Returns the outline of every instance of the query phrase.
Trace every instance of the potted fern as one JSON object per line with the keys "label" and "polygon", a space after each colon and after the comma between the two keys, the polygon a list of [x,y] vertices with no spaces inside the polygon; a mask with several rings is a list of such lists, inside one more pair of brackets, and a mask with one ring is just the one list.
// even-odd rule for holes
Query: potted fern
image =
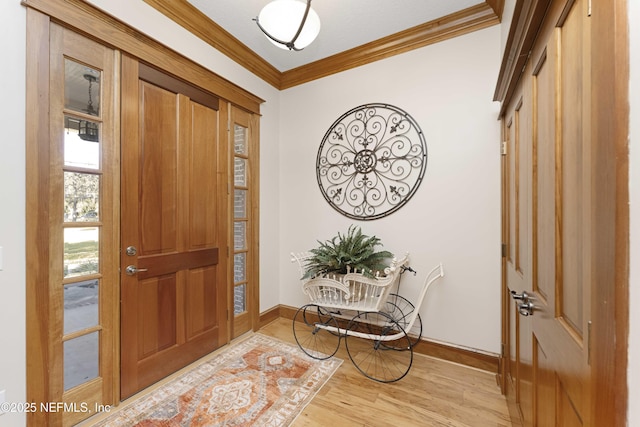
{"label": "potted fern", "polygon": [[364,276],[373,277],[376,272],[381,272],[389,266],[389,261],[393,258],[393,254],[386,250],[376,251],[376,246],[382,246],[381,240],[377,237],[364,235],[360,228],[352,225],[345,234],[339,233],[331,239],[324,242],[318,241],[319,247],[310,250],[312,256],[305,261],[305,271],[302,280],[318,276],[346,274],[348,270],[362,272]]}

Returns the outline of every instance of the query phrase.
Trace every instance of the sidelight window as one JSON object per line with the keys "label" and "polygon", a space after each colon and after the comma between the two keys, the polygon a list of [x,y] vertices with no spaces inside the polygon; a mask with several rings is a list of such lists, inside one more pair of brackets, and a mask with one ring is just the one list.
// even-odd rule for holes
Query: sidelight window
{"label": "sidelight window", "polygon": [[62,175],[63,179],[63,212],[62,235],[63,270],[61,286],[63,290],[63,363],[65,391],[99,377],[100,323],[100,293],[102,277],[101,264],[101,242],[102,226],[100,212],[102,195],[101,190],[102,171],[100,161],[101,143],[101,71],[69,59],[64,60],[64,127]]}
{"label": "sidelight window", "polygon": [[247,257],[250,256],[248,248],[247,233],[249,222],[247,205],[250,189],[248,185],[248,129],[238,124],[234,124],[233,132],[234,160],[234,222],[233,226],[234,256],[234,314],[237,315],[245,312],[247,308]]}

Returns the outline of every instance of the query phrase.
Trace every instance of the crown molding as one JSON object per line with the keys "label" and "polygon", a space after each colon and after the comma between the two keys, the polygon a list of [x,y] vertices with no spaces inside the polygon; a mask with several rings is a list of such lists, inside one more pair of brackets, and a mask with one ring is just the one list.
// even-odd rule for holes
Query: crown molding
{"label": "crown molding", "polygon": [[504,8],[504,0],[485,0],[485,1],[494,11],[494,12],[500,21],[502,21],[502,15]]}
{"label": "crown molding", "polygon": [[504,0],[490,0],[449,15],[320,60],[283,72],[278,70],[193,6],[186,0],[143,0],[148,4],[239,64],[279,90],[286,89],[321,78],[432,44],[498,24],[501,16]]}
{"label": "crown molding", "polygon": [[485,3],[477,5],[441,18],[411,28],[309,64],[284,72],[280,85],[280,90],[285,89],[380,60],[475,31],[498,24],[499,20],[492,7]]}
{"label": "crown molding", "polygon": [[224,29],[201,12],[186,0],[143,0],[148,4],[222,53],[273,86],[279,88],[282,73]]}

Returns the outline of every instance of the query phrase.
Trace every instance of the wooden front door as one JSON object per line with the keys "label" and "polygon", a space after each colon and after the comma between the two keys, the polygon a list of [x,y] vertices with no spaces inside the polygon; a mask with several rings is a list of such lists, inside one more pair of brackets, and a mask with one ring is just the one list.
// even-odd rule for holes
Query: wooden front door
{"label": "wooden front door", "polygon": [[121,323],[121,397],[125,398],[217,348],[227,342],[227,254],[226,243],[227,229],[226,148],[225,133],[220,132],[219,116],[225,117],[226,113],[218,111],[218,100],[214,97],[146,66],[127,56],[122,57],[122,150]]}
{"label": "wooden front door", "polygon": [[591,385],[590,348],[592,269],[595,261],[591,244],[598,232],[593,221],[594,179],[590,115],[592,106],[589,94],[591,89],[590,24],[587,0],[552,2],[515,97],[507,111],[504,130],[509,146],[505,170],[505,233],[509,248],[506,272],[507,290],[515,294],[509,309],[509,371],[513,386],[507,387],[507,394],[524,426],[591,426]]}

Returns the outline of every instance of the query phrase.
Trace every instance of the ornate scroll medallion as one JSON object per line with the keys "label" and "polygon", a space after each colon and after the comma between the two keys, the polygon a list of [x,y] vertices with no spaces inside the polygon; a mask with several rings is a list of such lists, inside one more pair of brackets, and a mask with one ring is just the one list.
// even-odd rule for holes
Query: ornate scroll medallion
{"label": "ornate scroll medallion", "polygon": [[422,181],[427,165],[427,148],[424,136],[419,126],[411,116],[399,108],[385,104],[367,104],[348,111],[332,124],[324,136],[318,152],[316,168],[318,183],[324,197],[333,208],[349,218],[360,220],[372,220],[387,216],[399,209],[413,196]]}

